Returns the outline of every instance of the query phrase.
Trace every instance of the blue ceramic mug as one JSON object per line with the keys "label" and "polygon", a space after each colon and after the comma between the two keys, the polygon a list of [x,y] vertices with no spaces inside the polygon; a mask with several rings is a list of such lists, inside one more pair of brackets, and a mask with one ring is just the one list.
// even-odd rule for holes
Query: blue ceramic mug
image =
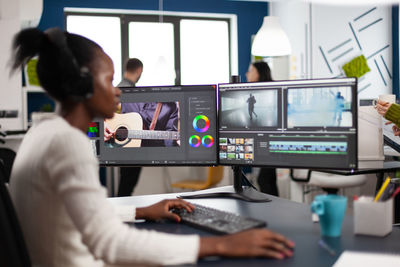
{"label": "blue ceramic mug", "polygon": [[341,231],[343,219],[345,214],[347,203],[347,198],[343,196],[335,195],[317,195],[311,205],[311,210],[319,216],[319,220],[321,228],[321,232],[322,236],[337,237],[341,236]]}

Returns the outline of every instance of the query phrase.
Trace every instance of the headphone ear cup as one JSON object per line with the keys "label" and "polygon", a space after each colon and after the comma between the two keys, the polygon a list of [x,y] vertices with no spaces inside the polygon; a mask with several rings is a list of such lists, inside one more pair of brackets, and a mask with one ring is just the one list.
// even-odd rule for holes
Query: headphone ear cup
{"label": "headphone ear cup", "polygon": [[92,98],[93,92],[93,78],[88,68],[86,67],[82,67],[80,73],[80,78],[78,82],[79,92],[81,92],[81,97],[82,95],[83,100]]}

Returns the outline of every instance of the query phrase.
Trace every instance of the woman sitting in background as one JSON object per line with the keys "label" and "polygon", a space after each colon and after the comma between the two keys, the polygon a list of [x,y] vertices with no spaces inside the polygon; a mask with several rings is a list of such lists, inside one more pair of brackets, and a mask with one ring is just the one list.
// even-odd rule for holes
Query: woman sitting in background
{"label": "woman sitting in background", "polygon": [[193,205],[182,200],[165,200],[148,207],[138,208],[129,206],[119,207],[118,211],[106,200],[106,191],[99,183],[98,164],[86,135],[89,123],[95,118],[111,118],[116,110],[119,100],[120,90],[112,85],[114,70],[112,61],[97,44],[83,37],[54,28],[43,32],[36,29],[25,29],[16,35],[13,46],[14,54],[13,69],[17,69],[38,54],[37,73],[42,87],[60,105],[59,114],[45,118],[33,125],[25,137],[20,147],[13,167],[10,190],[23,231],[33,265],[42,266],[102,266],[106,263],[115,264],[143,263],[148,264],[174,264],[195,263],[198,258],[213,255],[239,257],[270,257],[278,259],[292,256],[293,243],[282,236],[265,229],[252,230],[232,235],[209,237],[200,237],[196,235],[176,235],[136,229],[123,223],[121,217],[131,220],[138,219],[156,220],[165,218],[180,221],[178,216],[169,211],[173,208],[183,208],[190,212],[194,209]]}
{"label": "woman sitting in background", "polygon": [[[277,184],[276,168],[260,168],[260,171],[257,180],[261,192],[277,196],[279,195]],[[250,64],[248,71],[246,74],[247,82],[254,82],[273,81],[270,68],[266,62],[261,61],[259,62],[255,62]]]}

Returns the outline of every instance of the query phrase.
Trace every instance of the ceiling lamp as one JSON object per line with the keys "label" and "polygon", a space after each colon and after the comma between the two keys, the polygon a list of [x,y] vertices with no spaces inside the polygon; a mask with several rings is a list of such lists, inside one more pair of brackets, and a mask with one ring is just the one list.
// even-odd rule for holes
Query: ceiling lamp
{"label": "ceiling lamp", "polygon": [[257,56],[267,57],[291,55],[291,46],[288,37],[279,24],[278,17],[270,16],[265,16],[263,23],[261,27],[257,33],[253,41],[251,52],[252,55]]}

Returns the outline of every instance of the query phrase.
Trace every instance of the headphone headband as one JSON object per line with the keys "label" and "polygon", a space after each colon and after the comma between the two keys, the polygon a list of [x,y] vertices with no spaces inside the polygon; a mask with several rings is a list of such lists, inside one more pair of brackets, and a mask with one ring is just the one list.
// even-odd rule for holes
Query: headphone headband
{"label": "headphone headband", "polygon": [[88,99],[93,95],[93,86],[92,77],[88,68],[89,67],[84,66],[80,67],[78,62],[71,50],[69,49],[65,32],[59,28],[55,27],[48,29],[44,32],[48,38],[50,42],[60,49],[67,57],[69,59],[73,66],[74,71],[78,77],[71,78],[68,85],[68,96],[78,102],[83,100]]}

